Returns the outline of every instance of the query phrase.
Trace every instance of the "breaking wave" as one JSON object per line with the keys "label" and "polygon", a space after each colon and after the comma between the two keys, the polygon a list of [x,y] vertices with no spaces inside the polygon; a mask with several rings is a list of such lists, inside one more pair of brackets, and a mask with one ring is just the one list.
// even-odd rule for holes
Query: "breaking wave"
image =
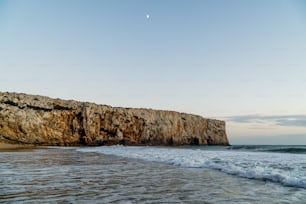
{"label": "breaking wave", "polygon": [[231,150],[242,150],[253,151],[272,152],[287,153],[302,154],[306,154],[306,146],[296,145],[291,146],[283,145],[234,145],[236,146],[231,146],[226,149]]}
{"label": "breaking wave", "polygon": [[306,188],[306,161],[304,155],[292,154],[261,152],[233,151],[225,150],[207,150],[200,148],[198,149],[154,147],[136,147],[114,146],[105,146],[101,147],[79,148],[78,151],[83,152],[95,152],[108,155],[113,155],[117,156],[143,160],[152,162],[156,162],[187,168],[207,168],[221,171],[229,174],[251,179],[255,179],[275,182],[287,186]]}

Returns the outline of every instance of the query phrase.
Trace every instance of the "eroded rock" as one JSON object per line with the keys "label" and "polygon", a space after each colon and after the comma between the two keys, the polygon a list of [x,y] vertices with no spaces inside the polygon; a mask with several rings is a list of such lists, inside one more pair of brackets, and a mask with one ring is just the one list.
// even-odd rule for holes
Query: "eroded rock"
{"label": "eroded rock", "polygon": [[225,121],[206,119],[200,116],[170,111],[153,110],[149,109],[117,108],[105,105],[98,105],[93,103],[81,102],[70,100],[53,99],[48,97],[15,93],[4,93],[0,92],[0,141],[12,143],[18,143],[42,145],[58,145],[62,146],[67,145],[112,145],[116,144],[133,145],[229,145],[225,129]]}

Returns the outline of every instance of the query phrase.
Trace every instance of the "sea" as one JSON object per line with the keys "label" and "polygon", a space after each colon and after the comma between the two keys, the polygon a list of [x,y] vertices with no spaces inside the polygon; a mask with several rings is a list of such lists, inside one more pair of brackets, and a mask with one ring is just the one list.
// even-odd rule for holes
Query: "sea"
{"label": "sea", "polygon": [[306,146],[292,146],[235,145],[226,147],[218,146],[193,146],[171,147],[133,146],[70,147],[46,147],[31,149],[8,150],[0,152],[0,203],[136,203],[270,203],[306,203]]}

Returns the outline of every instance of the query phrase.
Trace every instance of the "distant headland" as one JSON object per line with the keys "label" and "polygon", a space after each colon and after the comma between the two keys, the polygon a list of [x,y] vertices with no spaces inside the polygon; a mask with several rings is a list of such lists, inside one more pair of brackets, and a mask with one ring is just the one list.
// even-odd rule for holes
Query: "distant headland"
{"label": "distant headland", "polygon": [[110,145],[122,144],[125,145],[229,145],[225,129],[225,122],[213,119],[207,119],[200,116],[178,112],[147,109],[131,108],[123,108],[113,107],[106,105],[99,105],[92,103],[69,100],[53,99],[48,97],[18,93],[0,92],[0,142],[15,144],[48,145],[53,146],[78,146],[83,145],[87,146]]}

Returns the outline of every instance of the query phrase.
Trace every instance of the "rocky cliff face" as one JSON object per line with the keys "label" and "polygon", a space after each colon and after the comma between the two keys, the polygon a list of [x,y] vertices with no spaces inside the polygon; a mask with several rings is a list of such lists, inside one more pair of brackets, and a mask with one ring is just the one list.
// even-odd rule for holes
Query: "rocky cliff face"
{"label": "rocky cliff face", "polygon": [[145,109],[117,108],[104,105],[97,105],[92,103],[53,99],[47,97],[13,93],[0,93],[0,141],[12,143],[19,143],[43,145],[111,145],[115,144],[136,145],[224,145],[228,145],[228,141],[225,130],[225,121],[206,119],[199,116],[176,112]]}

